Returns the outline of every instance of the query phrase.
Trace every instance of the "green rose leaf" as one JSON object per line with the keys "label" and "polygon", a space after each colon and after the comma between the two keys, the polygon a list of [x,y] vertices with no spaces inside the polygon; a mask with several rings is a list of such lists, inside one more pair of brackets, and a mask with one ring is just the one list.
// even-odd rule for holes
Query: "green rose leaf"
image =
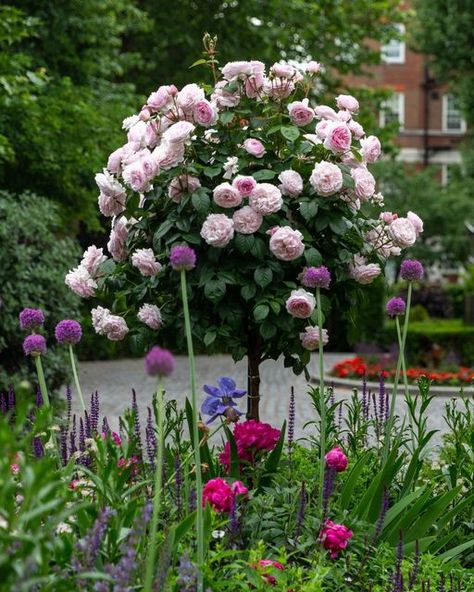
{"label": "green rose leaf", "polygon": [[259,304],[254,308],[253,313],[253,314],[255,321],[259,322],[264,320],[268,315],[270,311],[270,309],[268,305],[264,304]]}
{"label": "green rose leaf", "polygon": [[226,283],[219,279],[215,279],[217,280],[212,280],[206,283],[204,290],[205,295],[207,299],[213,302],[217,302],[223,298],[226,292]]}
{"label": "green rose leaf", "polygon": [[309,266],[313,266],[317,267],[321,265],[322,263],[322,257],[319,251],[315,248],[311,247],[311,248],[305,250],[304,254],[305,258],[306,261]]}
{"label": "green rose leaf", "polygon": [[265,339],[270,339],[274,337],[277,331],[277,328],[271,321],[267,320],[265,322],[261,324],[259,329],[261,336]]}
{"label": "green rose leaf", "polygon": [[196,191],[192,196],[192,202],[193,206],[199,214],[203,215],[207,214],[210,208],[210,198],[205,192],[201,191]]}
{"label": "green rose leaf", "polygon": [[220,121],[225,125],[231,123],[234,117],[234,113],[230,111],[224,111],[226,112],[222,112],[219,117]]}
{"label": "green rose leaf", "polygon": [[281,127],[281,133],[284,137],[290,141],[294,142],[300,136],[300,132],[298,128],[294,126],[283,126],[285,127]]}
{"label": "green rose leaf", "polygon": [[300,212],[304,219],[308,221],[315,217],[318,211],[318,203],[315,201],[311,201],[307,202],[302,202],[300,205]]}
{"label": "green rose leaf", "polygon": [[244,285],[241,289],[241,294],[242,298],[247,301],[253,298],[255,295],[257,291],[257,287],[253,284],[246,284],[248,285]]}
{"label": "green rose leaf", "polygon": [[264,288],[270,284],[273,278],[273,273],[271,269],[263,267],[260,267],[255,270],[254,275],[255,282],[261,287]]}
{"label": "green rose leaf", "polygon": [[252,175],[255,180],[258,181],[268,180],[272,179],[277,175],[276,171],[271,170],[267,169],[263,169],[259,171],[258,171]]}

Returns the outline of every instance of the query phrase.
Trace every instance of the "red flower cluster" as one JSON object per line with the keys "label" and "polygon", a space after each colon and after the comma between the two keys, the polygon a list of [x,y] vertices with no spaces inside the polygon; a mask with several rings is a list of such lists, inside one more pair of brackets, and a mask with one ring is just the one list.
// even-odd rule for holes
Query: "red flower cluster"
{"label": "red flower cluster", "polygon": [[[384,378],[389,378],[395,376],[395,369],[384,369],[380,363],[372,363],[367,361],[361,357],[354,357],[342,361],[336,364],[331,370],[331,374],[340,378],[361,378],[365,375],[368,380],[378,380],[382,374]],[[458,372],[438,371],[417,367],[411,367],[407,369],[407,376],[410,381],[414,383],[421,377],[427,377],[434,383],[439,385],[448,384],[448,385],[469,383],[474,380],[474,368],[459,367]]]}
{"label": "red flower cluster", "polygon": [[[272,451],[280,437],[280,430],[273,428],[269,423],[262,423],[255,420],[249,420],[245,422],[235,424],[233,435],[236,443],[238,456],[242,460],[250,462],[254,462],[256,454],[260,451]],[[219,457],[220,461],[229,469],[231,456],[230,444],[228,441]]]}
{"label": "red flower cluster", "polygon": [[223,478],[214,478],[207,482],[203,489],[202,496],[202,505],[204,508],[207,502],[218,512],[225,512],[229,513],[232,509],[233,501],[236,495],[246,495],[249,491],[240,481],[236,481],[230,485]]}

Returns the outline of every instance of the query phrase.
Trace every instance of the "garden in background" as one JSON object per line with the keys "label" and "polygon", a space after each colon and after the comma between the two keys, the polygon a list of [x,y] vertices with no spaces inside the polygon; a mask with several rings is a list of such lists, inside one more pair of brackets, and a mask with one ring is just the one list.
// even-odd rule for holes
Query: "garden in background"
{"label": "garden in background", "polygon": [[[165,15],[158,5],[123,0],[60,5],[25,0],[0,8],[0,183],[0,314],[0,590],[24,592],[88,591],[95,592],[227,592],[267,589],[284,592],[471,592],[474,588],[474,402],[474,277],[466,222],[473,213],[468,145],[465,168],[442,189],[429,169],[408,174],[395,159],[394,128],[378,128],[375,113],[389,91],[344,88],[344,76],[380,59],[372,44],[393,38],[398,20],[412,18],[393,1],[341,3],[333,2],[211,3],[201,12],[192,1],[169,5]],[[85,361],[129,357],[137,357],[154,390],[136,393],[132,383],[118,419],[106,416],[100,385],[90,393],[83,388]],[[263,415],[260,399],[276,397],[261,385],[262,363],[279,360],[289,376],[304,376],[306,388],[288,389],[286,420],[279,426]],[[224,353],[247,364],[247,381],[241,385],[232,374],[197,383],[199,356]],[[452,23],[435,2],[419,2],[414,41],[436,56],[436,28],[426,37],[422,21]],[[177,355],[185,356],[188,369],[183,405],[168,395],[177,373]],[[429,426],[437,385],[447,389],[442,434]],[[297,402],[306,397],[311,405],[300,439],[295,432]],[[355,351],[328,372],[325,352]],[[337,379],[350,380],[350,395],[337,397]],[[453,72],[460,97],[470,94]],[[138,401],[148,400],[145,414],[140,412]],[[470,68],[458,54],[460,68]]]}

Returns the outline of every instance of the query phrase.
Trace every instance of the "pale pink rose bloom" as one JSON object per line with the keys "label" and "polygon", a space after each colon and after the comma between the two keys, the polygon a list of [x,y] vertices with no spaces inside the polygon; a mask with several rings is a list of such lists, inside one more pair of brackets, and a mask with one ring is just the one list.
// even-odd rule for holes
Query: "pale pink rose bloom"
{"label": "pale pink rose bloom", "polygon": [[158,306],[151,304],[143,304],[140,308],[137,314],[137,318],[143,323],[152,329],[157,330],[161,327],[162,321],[161,311]]}
{"label": "pale pink rose bloom", "polygon": [[133,266],[137,267],[142,275],[150,277],[156,275],[160,271],[162,266],[160,264],[156,259],[154,253],[152,249],[148,248],[149,249],[139,249],[134,252],[131,258],[131,262]]}
{"label": "pale pink rose bloom", "polygon": [[279,100],[283,99],[287,97],[294,91],[295,87],[294,81],[286,78],[274,78],[265,80],[264,85],[264,91],[267,95],[273,99]]}
{"label": "pale pink rose bloom", "polygon": [[310,73],[311,74],[318,74],[321,68],[321,64],[319,62],[315,61],[310,61],[305,67],[306,72]]}
{"label": "pale pink rose bloom", "polygon": [[125,188],[121,184],[114,176],[110,174],[108,170],[104,168],[102,173],[95,174],[95,181],[99,188],[100,192],[111,197],[122,200],[125,200],[126,194]]}
{"label": "pale pink rose bloom", "polygon": [[132,162],[137,159],[137,154],[141,148],[139,143],[133,142],[128,142],[122,146],[122,166],[128,164]]}
{"label": "pale pink rose bloom", "polygon": [[171,126],[164,132],[163,137],[165,140],[171,144],[181,144],[187,141],[192,133],[195,129],[195,126],[191,122],[185,121],[179,121]]}
{"label": "pale pink rose bloom", "polygon": [[245,79],[245,92],[248,98],[255,98],[264,84],[265,78],[265,66],[262,62],[258,61],[251,61],[250,63],[252,67],[252,74]]}
{"label": "pale pink rose bloom", "polygon": [[105,316],[102,326],[104,333],[109,340],[114,341],[120,341],[124,339],[126,335],[129,331],[129,329],[125,321],[122,317],[115,315],[110,314]]}
{"label": "pale pink rose bloom", "polygon": [[322,143],[322,141],[318,135],[314,134],[304,134],[303,137],[312,143],[316,145],[318,145]]}
{"label": "pale pink rose bloom", "polygon": [[423,223],[422,219],[415,213],[410,211],[407,214],[407,218],[412,224],[415,230],[417,236],[421,233],[423,232]]}
{"label": "pale pink rose bloom", "polygon": [[361,162],[355,158],[355,154],[351,151],[349,151],[345,153],[340,155],[340,160],[342,164],[349,166],[349,167],[359,169],[357,168],[362,168]]}
{"label": "pale pink rose bloom", "polygon": [[320,105],[315,107],[315,112],[316,116],[320,119],[328,119],[334,121],[338,121],[338,116],[335,110],[330,107],[326,105]]}
{"label": "pale pink rose bloom", "polygon": [[314,295],[304,289],[292,290],[290,297],[286,300],[286,309],[291,316],[302,319],[309,318],[315,310],[316,302]]}
{"label": "pale pink rose bloom", "polygon": [[349,264],[349,276],[357,282],[363,285],[370,284],[374,279],[380,275],[381,271],[379,264],[367,264],[366,259],[359,255],[355,255],[352,263]]}
{"label": "pale pink rose bloom", "polygon": [[221,68],[222,76],[228,81],[234,80],[238,78],[243,78],[249,76],[253,73],[253,69],[252,62],[244,61],[235,61],[233,62],[229,62]]}
{"label": "pale pink rose bloom", "polygon": [[111,315],[111,313],[109,309],[99,306],[91,310],[92,325],[96,333],[100,335],[105,335],[104,325],[106,317]]}
{"label": "pale pink rose bloom", "polygon": [[[308,326],[303,333],[300,333],[300,339],[302,346],[306,349],[310,351],[314,351],[319,349],[319,327]],[[326,329],[322,329],[322,341],[323,345],[327,344],[329,340],[328,332]]]}
{"label": "pale pink rose bloom", "polygon": [[139,119],[142,121],[149,121],[151,114],[150,110],[147,106],[143,106],[139,114]]}
{"label": "pale pink rose bloom", "polygon": [[335,153],[347,152],[351,148],[352,137],[351,133],[347,125],[343,123],[338,124],[334,122],[329,129],[324,142],[324,146]]}
{"label": "pale pink rose bloom", "polygon": [[295,75],[296,71],[294,67],[290,64],[284,63],[275,63],[270,69],[272,74],[277,77],[282,78],[291,78]]}
{"label": "pale pink rose bloom", "polygon": [[262,158],[266,152],[265,148],[263,144],[259,139],[249,138],[244,141],[243,146],[246,151],[251,155],[257,158]]}
{"label": "pale pink rose bloom", "polygon": [[[150,178],[146,172],[145,173],[144,163],[140,158],[132,163],[124,167],[122,175],[125,182],[131,189],[140,193],[147,192],[150,188]],[[151,169],[154,165],[155,170],[158,170],[158,164],[154,160]]]}
{"label": "pale pink rose bloom", "polygon": [[170,106],[172,102],[172,97],[169,86],[160,86],[157,91],[151,93],[147,100],[147,106],[157,111]]}
{"label": "pale pink rose bloom", "polygon": [[193,112],[194,121],[198,123],[203,126],[208,127],[212,125],[216,122],[217,118],[217,111],[213,104],[208,101],[204,99],[204,100],[199,101],[195,104]]}
{"label": "pale pink rose bloom", "polygon": [[122,121],[122,129],[129,131],[133,125],[134,125],[141,120],[140,119],[138,115],[133,115],[126,118]]}
{"label": "pale pink rose bloom", "polygon": [[226,246],[232,239],[234,235],[234,229],[233,220],[229,218],[224,214],[209,214],[204,222],[200,232],[201,236],[205,241],[208,244],[212,246],[221,248]]}
{"label": "pale pink rose bloom", "polygon": [[337,165],[326,161],[322,161],[316,164],[310,178],[310,182],[317,194],[324,196],[329,196],[340,191],[343,185],[343,176],[341,170]]}
{"label": "pale pink rose bloom", "polygon": [[152,180],[159,172],[159,166],[156,160],[153,156],[149,149],[145,148],[139,152],[139,158],[141,166],[148,180]]}
{"label": "pale pink rose bloom", "polygon": [[245,206],[233,213],[234,230],[242,234],[253,234],[259,229],[263,221],[263,216],[254,210],[249,206]]}
{"label": "pale pink rose bloom", "polygon": [[205,97],[204,91],[195,83],[190,84],[186,85],[178,92],[176,100],[179,107],[181,107],[185,112],[189,112],[193,111],[194,107],[198,102],[203,100]]}
{"label": "pale pink rose bloom", "polygon": [[269,183],[259,183],[252,192],[249,198],[249,204],[254,210],[262,215],[268,215],[276,212],[280,210],[283,204],[283,199],[280,190],[275,186]]}
{"label": "pale pink rose bloom", "polygon": [[128,222],[126,217],[123,216],[116,220],[114,225],[111,231],[109,240],[107,244],[107,247],[112,256],[115,261],[123,261],[127,258],[127,253],[125,248],[125,244],[128,237]]}
{"label": "pale pink rose bloom", "polygon": [[226,87],[228,83],[227,81],[219,81],[216,85],[213,92],[211,96],[211,100],[216,103],[219,107],[224,108],[234,107],[238,105],[240,101],[240,95],[238,90],[232,93],[226,90]]}
{"label": "pale pink rose bloom", "polygon": [[98,203],[100,212],[105,216],[109,217],[118,215],[124,211],[126,207],[125,196],[121,197],[114,197],[101,193],[99,194]]}
{"label": "pale pink rose bloom", "polygon": [[237,189],[233,187],[230,183],[224,182],[214,188],[213,193],[213,198],[215,203],[221,207],[225,208],[238,207],[242,202],[242,196]]}
{"label": "pale pink rose bloom", "polygon": [[120,173],[123,153],[123,147],[120,147],[110,154],[107,163],[107,169],[112,173],[116,174]]}
{"label": "pale pink rose bloom", "polygon": [[80,265],[69,272],[65,277],[65,284],[75,293],[81,297],[86,298],[93,296],[98,285],[84,265]]}
{"label": "pale pink rose bloom", "polygon": [[339,110],[337,113],[338,119],[343,122],[346,123],[347,123],[351,120],[352,116],[351,112],[350,112],[346,110]]}
{"label": "pale pink rose bloom", "polygon": [[372,174],[364,167],[359,167],[351,170],[351,176],[354,181],[355,185],[355,192],[358,198],[362,200],[368,200],[374,194],[376,182]]}
{"label": "pale pink rose bloom", "polygon": [[350,95],[340,94],[336,99],[336,103],[338,108],[342,110],[347,110],[351,112],[356,112],[359,108],[359,103],[357,99]]}
{"label": "pale pink rose bloom", "polygon": [[304,245],[302,241],[303,237],[302,232],[295,230],[288,226],[272,228],[269,246],[271,251],[277,259],[287,261],[291,261],[300,257],[304,251]]}
{"label": "pale pink rose bloom", "polygon": [[361,124],[356,121],[352,119],[348,124],[348,126],[353,136],[356,140],[358,140],[363,137],[365,133],[364,129]]}
{"label": "pale pink rose bloom", "polygon": [[145,137],[145,142],[146,146],[152,149],[157,145],[160,139],[161,130],[160,129],[160,121],[156,120],[151,120],[153,121],[148,122]]}
{"label": "pale pink rose bloom", "polygon": [[372,163],[376,161],[380,157],[381,153],[381,144],[378,138],[372,135],[360,140],[361,149],[361,153],[365,162]]}
{"label": "pale pink rose bloom", "polygon": [[321,140],[325,140],[327,136],[332,124],[330,120],[326,119],[322,119],[316,126],[315,131],[317,135]]}
{"label": "pale pink rose bloom", "polygon": [[187,193],[191,194],[202,186],[198,178],[193,176],[183,174],[176,177],[170,182],[168,189],[168,195],[171,199],[177,203],[179,203],[183,194]]}
{"label": "pale pink rose bloom", "polygon": [[396,256],[400,254],[400,248],[395,246],[386,232],[386,228],[381,223],[377,227],[369,231],[364,234],[364,241],[373,247],[377,253],[386,258],[390,256]]}
{"label": "pale pink rose bloom", "polygon": [[152,154],[160,169],[167,170],[173,168],[184,161],[185,149],[184,144],[180,143],[171,144],[166,141],[162,141],[160,145],[155,148]]}
{"label": "pale pink rose bloom", "polygon": [[300,195],[303,190],[303,180],[301,175],[297,172],[290,169],[285,171],[282,171],[278,177],[281,183],[279,187],[283,195],[287,195],[291,197],[296,197]]}
{"label": "pale pink rose bloom", "polygon": [[249,196],[255,188],[257,186],[257,182],[255,180],[252,176],[245,176],[239,175],[233,180],[232,185],[242,196]]}
{"label": "pale pink rose bloom", "polygon": [[380,220],[387,224],[391,224],[394,220],[398,218],[398,216],[396,213],[392,213],[392,212],[387,211],[385,212],[381,212],[379,216]]}
{"label": "pale pink rose bloom", "polygon": [[128,142],[135,142],[141,146],[145,146],[146,140],[147,127],[147,123],[143,121],[139,121],[128,130],[127,138]]}
{"label": "pale pink rose bloom", "polygon": [[396,245],[402,248],[412,246],[416,242],[417,234],[413,223],[407,218],[399,217],[388,226],[388,233]]}
{"label": "pale pink rose bloom", "polygon": [[313,121],[315,114],[313,109],[309,107],[309,100],[306,98],[301,101],[297,101],[293,102],[288,105],[288,109],[290,117],[293,123],[298,126],[305,126]]}
{"label": "pale pink rose bloom", "polygon": [[91,245],[83,254],[81,265],[84,266],[91,275],[91,276],[95,276],[100,265],[108,259],[103,253],[103,248],[98,248],[94,245]]}

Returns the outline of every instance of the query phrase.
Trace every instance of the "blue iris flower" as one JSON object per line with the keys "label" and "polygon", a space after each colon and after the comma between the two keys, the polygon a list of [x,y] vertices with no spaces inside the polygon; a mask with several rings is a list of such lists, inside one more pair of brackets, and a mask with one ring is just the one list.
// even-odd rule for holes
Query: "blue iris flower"
{"label": "blue iris flower", "polygon": [[233,399],[242,397],[246,394],[246,390],[237,389],[235,381],[229,377],[220,377],[218,381],[218,386],[204,385],[203,389],[208,395],[202,405],[201,410],[203,414],[211,416],[207,423],[211,423],[220,415],[225,415],[226,411],[230,409],[235,413],[242,416],[242,412],[236,408],[236,403]]}

